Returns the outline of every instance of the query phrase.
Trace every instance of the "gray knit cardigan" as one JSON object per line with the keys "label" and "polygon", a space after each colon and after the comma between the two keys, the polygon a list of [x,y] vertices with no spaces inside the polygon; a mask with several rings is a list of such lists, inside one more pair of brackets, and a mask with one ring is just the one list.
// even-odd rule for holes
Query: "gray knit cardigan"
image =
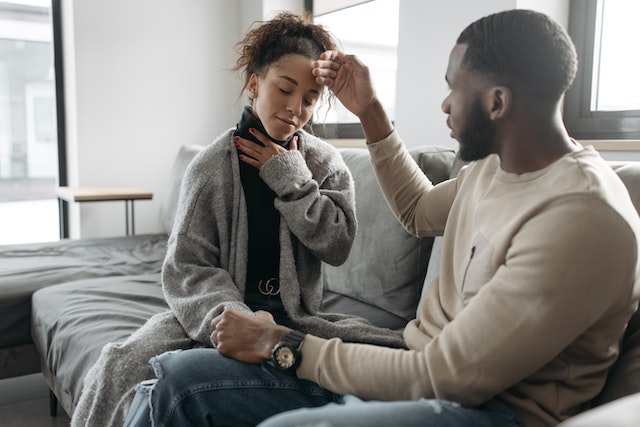
{"label": "gray knit cardigan", "polygon": [[[148,358],[167,351],[212,345],[209,337],[211,319],[226,309],[251,312],[243,302],[247,267],[248,231],[246,210],[232,128],[197,155],[188,167],[183,180],[178,210],[168,245],[168,250],[162,272],[163,288],[170,310],[156,314],[144,325],[123,342],[107,344],[85,378],[83,391],[72,418],[71,427],[122,426],[135,392],[135,385],[149,376]],[[260,176],[276,192],[275,207],[280,213],[280,294],[287,313],[302,331],[322,337],[339,337],[347,341],[402,347],[404,343],[400,332],[373,326],[363,319],[342,314],[321,313],[322,292],[321,261],[336,265],[343,263],[348,256],[356,231],[354,188],[350,172],[335,148],[306,133],[300,132],[299,149],[276,155],[261,168]]]}
{"label": "gray knit cardigan", "polygon": [[[273,157],[261,169],[260,176],[276,194],[275,206],[280,214],[280,293],[283,304],[290,318],[302,331],[322,337],[339,337],[346,341],[401,347],[404,343],[400,332],[372,326],[364,319],[349,315],[321,313],[323,289],[320,261],[339,266],[347,259],[356,233],[355,199],[353,179],[342,158],[334,147],[301,130],[297,149]],[[178,211],[168,246],[168,251],[162,274],[164,293],[170,307],[190,338],[202,344],[211,345],[209,337],[211,320],[226,309],[252,312],[243,302],[248,254],[248,229],[246,208],[232,128],[197,155],[188,167],[183,180]]]}

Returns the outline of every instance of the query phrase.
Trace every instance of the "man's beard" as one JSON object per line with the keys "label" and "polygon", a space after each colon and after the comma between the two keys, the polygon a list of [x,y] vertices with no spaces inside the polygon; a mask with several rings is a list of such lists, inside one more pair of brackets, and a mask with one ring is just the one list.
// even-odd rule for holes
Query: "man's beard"
{"label": "man's beard", "polygon": [[496,131],[495,125],[483,111],[481,105],[480,99],[477,99],[472,106],[460,136],[460,147],[459,154],[462,161],[472,161],[482,159],[493,153],[492,149]]}

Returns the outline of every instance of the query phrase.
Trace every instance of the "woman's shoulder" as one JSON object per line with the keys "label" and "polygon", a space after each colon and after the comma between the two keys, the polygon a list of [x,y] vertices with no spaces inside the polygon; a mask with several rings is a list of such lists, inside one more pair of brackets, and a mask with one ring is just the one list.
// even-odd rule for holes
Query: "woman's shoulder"
{"label": "woman's shoulder", "polygon": [[201,178],[206,177],[210,175],[217,170],[222,168],[226,164],[232,149],[232,138],[234,129],[232,128],[224,132],[203,148],[191,161],[187,168],[186,176],[195,175]]}

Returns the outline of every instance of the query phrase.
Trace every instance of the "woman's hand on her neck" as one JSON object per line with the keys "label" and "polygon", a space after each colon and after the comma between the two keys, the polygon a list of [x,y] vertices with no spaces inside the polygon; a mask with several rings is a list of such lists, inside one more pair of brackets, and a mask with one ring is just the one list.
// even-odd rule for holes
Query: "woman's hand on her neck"
{"label": "woman's hand on her neck", "polygon": [[244,153],[239,156],[240,160],[259,169],[273,157],[279,154],[292,150],[297,150],[298,135],[295,135],[290,142],[289,150],[272,141],[258,130],[251,128],[249,132],[265,145],[261,146],[252,141],[243,138],[239,136],[234,136],[234,141],[238,150]]}

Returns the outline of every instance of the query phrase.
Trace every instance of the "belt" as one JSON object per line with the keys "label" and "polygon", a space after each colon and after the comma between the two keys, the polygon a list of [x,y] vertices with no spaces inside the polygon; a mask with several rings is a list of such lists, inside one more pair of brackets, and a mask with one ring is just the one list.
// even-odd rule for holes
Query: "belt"
{"label": "belt", "polygon": [[270,278],[268,279],[263,279],[259,280],[258,285],[258,289],[260,293],[266,296],[275,296],[280,293],[279,282],[279,278]]}

